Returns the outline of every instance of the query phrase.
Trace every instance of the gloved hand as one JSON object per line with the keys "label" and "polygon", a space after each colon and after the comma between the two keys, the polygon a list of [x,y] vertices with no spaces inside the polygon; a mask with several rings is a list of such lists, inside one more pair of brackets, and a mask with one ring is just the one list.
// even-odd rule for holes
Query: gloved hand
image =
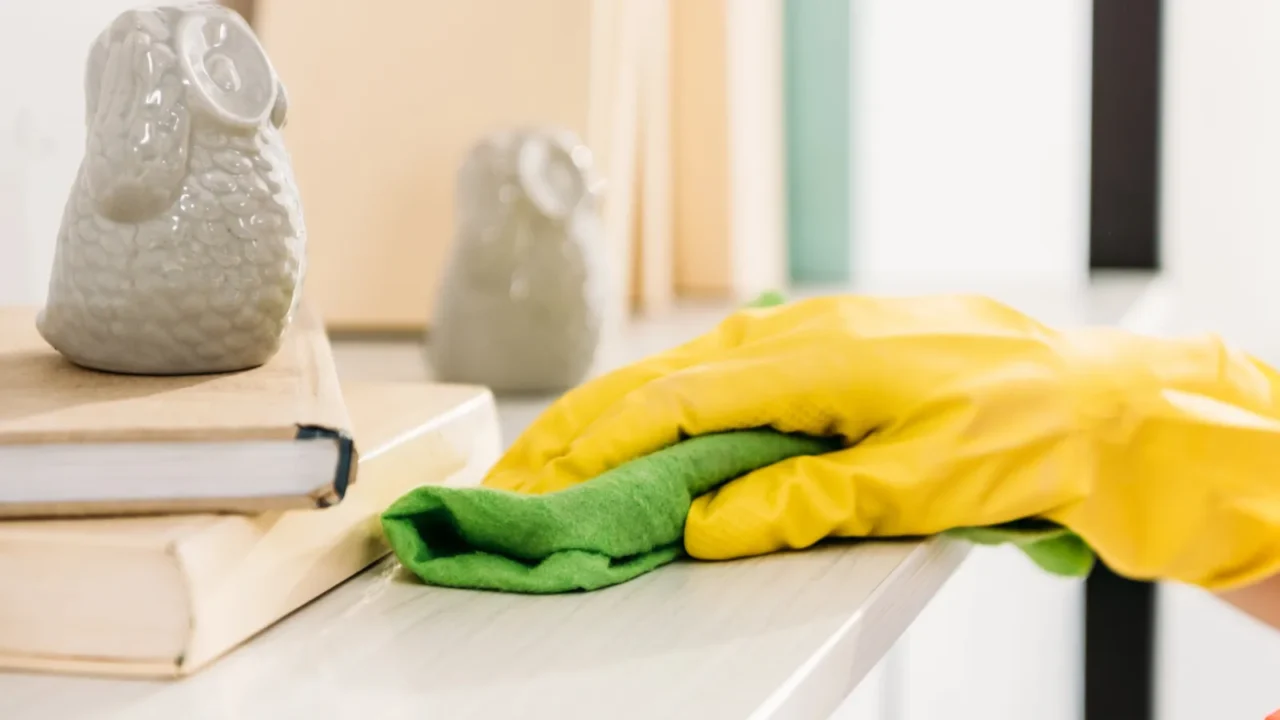
{"label": "gloved hand", "polygon": [[793,458],[750,473],[696,500],[686,523],[685,549],[696,558],[725,559],[809,546],[827,537],[926,536],[954,528],[990,526],[1026,518],[1048,519],[1077,532],[1115,572],[1134,578],[1176,580],[1216,590],[1246,584],[1280,571],[1280,374],[1211,337],[1177,340],[1147,338],[1112,329],[1053,330],[993,300],[961,296],[894,298],[837,296],[740,311],[697,340],[586,383],[562,397],[524,433],[485,479],[485,485],[536,494],[564,488],[689,436],[754,427],[843,438],[845,449],[823,455]]}

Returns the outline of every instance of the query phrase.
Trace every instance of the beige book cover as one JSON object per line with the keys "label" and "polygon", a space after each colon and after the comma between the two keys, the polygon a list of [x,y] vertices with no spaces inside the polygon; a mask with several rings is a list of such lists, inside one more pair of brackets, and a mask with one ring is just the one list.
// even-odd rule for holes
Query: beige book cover
{"label": "beige book cover", "polygon": [[111,374],[77,367],[58,354],[37,334],[35,308],[0,308],[0,464],[14,472],[0,490],[0,517],[205,511],[254,512],[271,509],[324,506],[339,501],[356,475],[356,452],[328,338],[318,315],[305,304],[289,329],[279,352],[266,365],[242,372],[197,376],[151,377]]}
{"label": "beige book cover", "polygon": [[499,433],[492,395],[483,388],[412,383],[346,385],[356,438],[365,450],[360,460],[361,481],[341,504],[325,509],[294,510],[256,515],[197,515],[73,520],[9,521],[0,525],[0,668],[30,671],[161,678],[182,676],[197,670],[388,554],[377,517],[391,502],[412,488],[427,483],[475,484],[499,454]]}

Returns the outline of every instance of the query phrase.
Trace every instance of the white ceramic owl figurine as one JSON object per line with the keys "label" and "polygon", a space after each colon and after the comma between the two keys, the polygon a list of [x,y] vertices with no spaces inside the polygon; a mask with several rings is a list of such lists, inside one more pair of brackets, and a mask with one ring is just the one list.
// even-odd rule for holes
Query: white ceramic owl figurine
{"label": "white ceramic owl figurine", "polygon": [[280,131],[286,115],[285,91],[256,35],[237,13],[212,3],[134,9],[121,15],[94,41],[88,57],[85,89],[87,133],[85,153],[64,212],[46,302],[37,322],[41,335],[68,360],[85,367],[120,373],[164,375],[236,371],[261,365],[275,354],[298,303],[304,271],[305,232],[298,193]]}
{"label": "white ceramic owl figurine", "polygon": [[602,304],[599,261],[602,242],[597,185],[593,177],[591,151],[569,132],[523,130],[500,133],[486,138],[470,151],[457,177],[456,235],[428,338],[432,366],[439,380],[486,385],[498,392],[529,393],[563,390],[581,381],[591,368],[599,341]]}

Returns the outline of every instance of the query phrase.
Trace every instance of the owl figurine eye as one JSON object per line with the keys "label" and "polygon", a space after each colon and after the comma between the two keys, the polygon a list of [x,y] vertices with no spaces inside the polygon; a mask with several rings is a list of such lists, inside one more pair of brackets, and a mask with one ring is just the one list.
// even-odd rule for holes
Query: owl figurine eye
{"label": "owl figurine eye", "polygon": [[227,124],[242,127],[255,127],[268,118],[280,115],[283,123],[283,112],[277,110],[278,81],[267,55],[249,27],[238,15],[206,9],[188,13],[180,21],[176,30],[177,48],[187,81],[205,109]]}
{"label": "owl figurine eye", "polygon": [[535,134],[528,137],[521,145],[517,160],[518,176],[522,187],[529,199],[540,212],[553,219],[563,220],[571,215],[585,196],[588,190],[584,169],[574,153],[575,149],[549,134]]}

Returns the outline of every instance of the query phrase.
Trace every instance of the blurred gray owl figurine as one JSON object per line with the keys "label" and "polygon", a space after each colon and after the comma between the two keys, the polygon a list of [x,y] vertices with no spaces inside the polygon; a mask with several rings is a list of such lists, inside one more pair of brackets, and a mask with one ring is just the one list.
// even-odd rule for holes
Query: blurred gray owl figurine
{"label": "blurred gray owl figurine", "polygon": [[600,255],[602,243],[599,189],[593,175],[591,151],[571,133],[547,130],[520,130],[494,134],[470,150],[459,172],[456,193],[456,234],[429,332],[428,347],[435,376],[442,381],[486,385],[498,393],[558,392],[579,383],[591,369],[599,342],[602,304]]}
{"label": "blurred gray owl figurine", "polygon": [[274,355],[298,305],[305,264],[305,232],[298,193],[281,133],[286,113],[285,91],[256,35],[239,15],[212,2],[135,9],[118,16],[90,47],[85,80],[87,136],[84,155],[64,212],[46,302],[36,323],[44,339],[71,362],[92,369],[128,374],[173,375],[237,371],[261,365]]}

